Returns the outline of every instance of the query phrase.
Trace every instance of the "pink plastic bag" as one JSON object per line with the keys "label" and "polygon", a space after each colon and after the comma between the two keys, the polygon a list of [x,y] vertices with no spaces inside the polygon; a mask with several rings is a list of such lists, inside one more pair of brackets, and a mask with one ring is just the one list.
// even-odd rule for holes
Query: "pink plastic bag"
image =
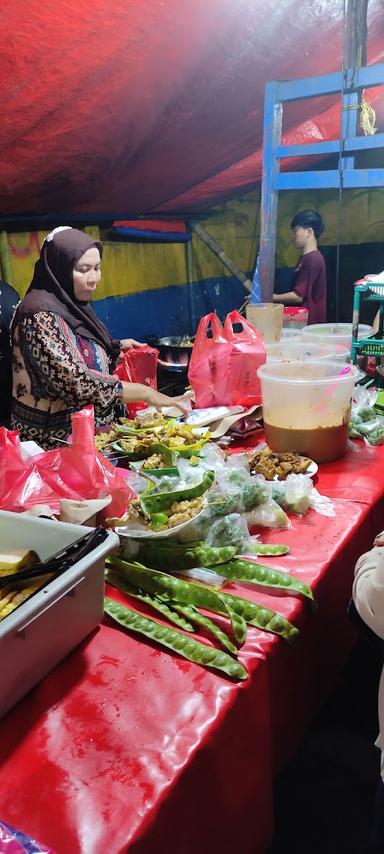
{"label": "pink plastic bag", "polygon": [[[241,405],[247,408],[261,403],[261,391],[260,382],[257,376],[257,371],[267,358],[262,335],[246,320],[238,312],[234,311],[227,316],[223,328],[216,314],[209,314],[200,320],[190,361],[188,377],[195,394],[197,407],[201,408],[219,405]],[[241,324],[241,331],[235,333],[233,324]],[[208,327],[211,326],[212,336],[208,337]]]}
{"label": "pink plastic bag", "polygon": [[[151,387],[157,389],[157,366],[159,353],[158,350],[149,346],[137,348],[133,347],[128,350],[122,352],[120,360],[114,372],[122,382],[140,383]],[[148,405],[143,402],[135,402],[126,406],[127,416],[134,418],[137,411],[146,407]]]}
{"label": "pink plastic bag", "polygon": [[58,513],[61,499],[68,498],[78,501],[112,496],[112,502],[105,511],[105,515],[117,517],[123,516],[131,500],[136,497],[128,485],[123,475],[101,454],[94,448],[94,413],[93,406],[89,406],[72,416],[72,443],[67,447],[51,450],[34,457],[28,465],[22,459],[18,434],[0,427],[0,448],[4,449],[0,457],[0,486],[6,487],[0,493],[0,508],[17,512],[25,511],[38,504],[48,505],[54,512]]}

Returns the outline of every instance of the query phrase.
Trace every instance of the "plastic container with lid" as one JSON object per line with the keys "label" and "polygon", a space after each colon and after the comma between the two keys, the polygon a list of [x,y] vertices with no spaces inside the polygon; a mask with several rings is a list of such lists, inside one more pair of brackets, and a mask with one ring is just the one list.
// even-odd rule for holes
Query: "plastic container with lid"
{"label": "plastic container with lid", "polygon": [[320,463],[333,461],[343,456],[347,448],[349,419],[352,394],[359,375],[357,368],[351,365],[341,365],[328,359],[303,362],[282,362],[268,363],[260,367],[258,372],[261,382],[263,413],[266,440],[271,449],[278,452],[292,451],[301,453]]}
{"label": "plastic container with lid", "polygon": [[290,329],[298,329],[300,330],[307,325],[308,321],[308,309],[301,307],[285,306],[283,314],[283,327]]}
{"label": "plastic container with lid", "polygon": [[302,341],[300,338],[291,340],[281,340],[280,343],[266,345],[267,362],[296,361],[303,361],[316,359],[331,358],[333,354],[332,348],[327,347]]}
{"label": "plastic container with lid", "polygon": [[[327,346],[340,346],[351,349],[352,337],[352,323],[326,323],[322,324],[315,324],[304,327],[301,333],[303,340]],[[365,324],[360,324],[358,336],[359,339],[368,337],[373,334],[373,328]]]}

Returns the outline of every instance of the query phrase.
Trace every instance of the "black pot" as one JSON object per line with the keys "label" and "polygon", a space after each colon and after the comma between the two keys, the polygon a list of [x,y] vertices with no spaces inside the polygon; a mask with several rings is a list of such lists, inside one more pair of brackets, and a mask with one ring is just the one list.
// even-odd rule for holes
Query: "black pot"
{"label": "black pot", "polygon": [[187,375],[189,361],[193,345],[193,339],[188,339],[187,336],[181,337],[171,336],[157,339],[151,337],[147,339],[147,343],[159,350],[159,364],[172,373]]}
{"label": "black pot", "polygon": [[157,375],[158,377],[158,388],[165,391],[169,394],[182,394],[188,382],[188,367],[193,345],[193,339],[189,339],[188,343],[184,343],[186,340],[186,336],[183,337],[172,336],[157,339],[152,337],[147,338],[147,343],[159,350],[159,358]]}

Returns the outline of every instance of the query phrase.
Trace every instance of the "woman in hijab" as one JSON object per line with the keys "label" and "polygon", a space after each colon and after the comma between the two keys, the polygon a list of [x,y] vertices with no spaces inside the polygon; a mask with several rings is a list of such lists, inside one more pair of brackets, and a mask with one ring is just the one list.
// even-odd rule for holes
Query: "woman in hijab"
{"label": "woman in hijab", "polygon": [[184,398],[171,398],[145,385],[122,382],[111,374],[121,351],[132,346],[143,346],[130,338],[119,342],[112,339],[107,329],[95,314],[91,301],[101,276],[102,245],[83,232],[67,227],[59,227],[51,232],[44,241],[31,284],[25,297],[19,305],[12,323],[13,371],[12,428],[18,431],[22,440],[34,440],[45,449],[53,448],[59,440],[65,440],[70,432],[72,413],[90,403],[94,404],[96,423],[105,424],[113,421],[115,404],[142,401],[158,408],[177,404],[182,411],[185,407]]}

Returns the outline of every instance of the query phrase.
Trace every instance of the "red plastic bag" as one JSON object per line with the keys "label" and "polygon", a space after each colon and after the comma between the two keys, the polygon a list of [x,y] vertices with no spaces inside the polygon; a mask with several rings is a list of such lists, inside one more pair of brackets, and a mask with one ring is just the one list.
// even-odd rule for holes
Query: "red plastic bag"
{"label": "red plastic bag", "polygon": [[[227,394],[221,379],[224,374],[231,348],[225,338],[221,323],[216,313],[211,313],[201,318],[198,326],[188,368],[188,380],[195,394],[196,406],[202,408],[223,404],[221,398]],[[211,332],[210,338],[208,334],[209,328]]]}
{"label": "red plastic bag", "polygon": [[109,516],[119,517],[124,515],[131,500],[136,497],[128,485],[123,475],[101,454],[94,448],[94,413],[93,406],[89,406],[72,416],[72,444],[67,447],[51,450],[34,457],[28,465],[22,460],[19,437],[15,432],[0,428],[0,445],[3,449],[0,459],[0,486],[4,484],[5,490],[0,492],[0,508],[17,512],[25,511],[38,504],[48,505],[56,514],[59,510],[61,498],[68,498],[78,501],[112,496],[112,501],[105,512]]}
{"label": "red plastic bag", "polygon": [[[114,372],[122,382],[142,383],[151,387],[157,389],[157,366],[159,354],[158,350],[147,345],[144,347],[137,348],[133,347],[122,352],[120,360]],[[137,411],[147,406],[146,402],[136,402],[126,406],[127,416],[134,418]]]}
{"label": "red plastic bag", "polygon": [[[200,320],[190,361],[188,377],[195,394],[197,407],[201,408],[219,405],[241,405],[247,408],[261,403],[261,391],[260,382],[257,376],[257,369],[267,360],[263,337],[256,328],[234,310],[227,317],[222,328],[219,318],[214,314],[209,314]],[[233,328],[234,323],[241,325],[241,332],[235,332]],[[208,337],[208,328],[210,324],[213,337]]]}

